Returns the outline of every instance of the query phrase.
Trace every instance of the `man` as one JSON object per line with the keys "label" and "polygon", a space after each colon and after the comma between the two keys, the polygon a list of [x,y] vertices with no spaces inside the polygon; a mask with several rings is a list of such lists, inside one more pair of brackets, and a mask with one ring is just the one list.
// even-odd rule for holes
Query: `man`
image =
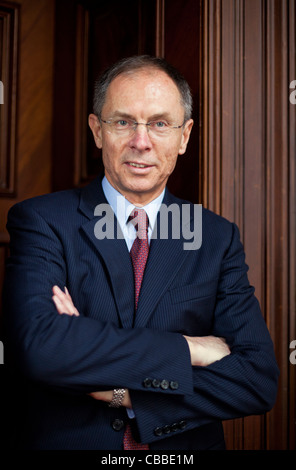
{"label": "man", "polygon": [[[190,92],[187,83],[179,73],[162,59],[140,56],[123,60],[111,67],[96,83],[93,114],[88,117],[97,147],[101,148],[105,174],[86,187],[39,197],[16,205],[9,214],[8,227],[11,237],[11,256],[7,265],[5,289],[5,308],[15,360],[29,385],[26,430],[18,444],[21,448],[44,449],[137,449],[137,441],[150,449],[224,449],[224,441],[221,421],[247,415],[264,413],[272,407],[276,396],[278,371],[271,340],[247,277],[247,269],[237,227],[224,219],[206,210],[202,211],[202,242],[197,249],[184,249],[185,235],[176,238],[173,225],[168,228],[167,237],[160,237],[161,207],[178,208],[182,227],[188,202],[177,199],[166,190],[166,183],[175,166],[178,155],[185,153],[192,126]],[[140,265],[134,261],[134,243],[149,256],[140,253]],[[192,216],[190,228],[195,227],[194,208],[190,205]],[[146,228],[141,226],[142,217],[148,224],[148,240]],[[137,222],[129,219],[131,211]]]}

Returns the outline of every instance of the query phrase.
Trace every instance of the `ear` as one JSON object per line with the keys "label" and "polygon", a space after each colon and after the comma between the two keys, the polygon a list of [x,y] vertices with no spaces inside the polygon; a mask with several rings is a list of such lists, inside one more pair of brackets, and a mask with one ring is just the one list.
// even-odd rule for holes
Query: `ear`
{"label": "ear", "polygon": [[100,149],[102,148],[102,129],[100,121],[98,117],[94,114],[90,114],[89,117],[88,122],[93,134],[96,146]]}
{"label": "ear", "polygon": [[181,142],[179,150],[179,155],[183,155],[185,153],[189,139],[194,122],[192,119],[188,119],[190,120],[186,121],[182,135]]}

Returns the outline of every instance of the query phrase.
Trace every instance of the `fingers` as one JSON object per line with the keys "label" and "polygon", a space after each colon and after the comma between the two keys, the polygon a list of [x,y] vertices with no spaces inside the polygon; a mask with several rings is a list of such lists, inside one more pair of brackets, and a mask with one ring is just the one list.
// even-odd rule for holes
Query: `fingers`
{"label": "fingers", "polygon": [[[99,391],[88,393],[90,394],[88,395],[97,400],[105,401],[110,403],[113,397],[113,390],[109,390],[107,391]],[[130,397],[129,390],[125,388],[125,393],[124,398],[121,405],[127,408],[132,408],[132,405]]]}
{"label": "fingers", "polygon": [[107,402],[111,402],[111,401],[113,397],[113,390],[110,390],[106,391],[101,391],[91,392],[89,395],[93,398],[97,400],[99,400]]}
{"label": "fingers", "polygon": [[71,297],[66,287],[65,288],[65,292],[62,291],[58,286],[54,286],[52,290],[53,294],[52,299],[54,303],[59,314],[65,314],[70,315],[79,316],[79,312],[78,311],[74,305]]}
{"label": "fingers", "polygon": [[199,337],[192,337],[184,336],[188,344],[191,358],[192,365],[197,366],[207,366],[223,358],[232,353],[225,339],[223,338],[211,336]]}

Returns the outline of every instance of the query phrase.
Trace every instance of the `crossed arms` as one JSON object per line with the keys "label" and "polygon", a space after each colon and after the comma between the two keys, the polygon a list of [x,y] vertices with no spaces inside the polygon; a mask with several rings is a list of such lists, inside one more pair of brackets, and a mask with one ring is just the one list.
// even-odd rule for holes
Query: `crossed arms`
{"label": "crossed arms", "polygon": [[[197,337],[190,337],[184,335],[189,347],[191,362],[191,366],[207,366],[217,361],[230,354],[230,349],[226,343],[225,339],[223,338],[213,336]],[[63,314],[79,316],[79,313],[73,302],[68,290],[65,286],[65,293],[58,286],[54,286],[52,299],[59,314]],[[113,395],[113,390],[109,390],[105,391],[95,391],[88,394],[95,399],[104,401],[111,402]],[[132,407],[129,391],[126,388],[126,391],[122,405],[128,408]]]}

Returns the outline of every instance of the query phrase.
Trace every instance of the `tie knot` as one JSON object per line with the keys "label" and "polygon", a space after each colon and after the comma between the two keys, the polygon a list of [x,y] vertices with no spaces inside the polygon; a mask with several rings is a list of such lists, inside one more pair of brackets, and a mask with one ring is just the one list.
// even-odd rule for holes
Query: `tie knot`
{"label": "tie knot", "polygon": [[144,209],[134,209],[131,213],[129,217],[128,221],[131,221],[137,231],[137,237],[140,238],[146,238],[146,234],[148,230],[148,224],[149,222],[147,214]]}

